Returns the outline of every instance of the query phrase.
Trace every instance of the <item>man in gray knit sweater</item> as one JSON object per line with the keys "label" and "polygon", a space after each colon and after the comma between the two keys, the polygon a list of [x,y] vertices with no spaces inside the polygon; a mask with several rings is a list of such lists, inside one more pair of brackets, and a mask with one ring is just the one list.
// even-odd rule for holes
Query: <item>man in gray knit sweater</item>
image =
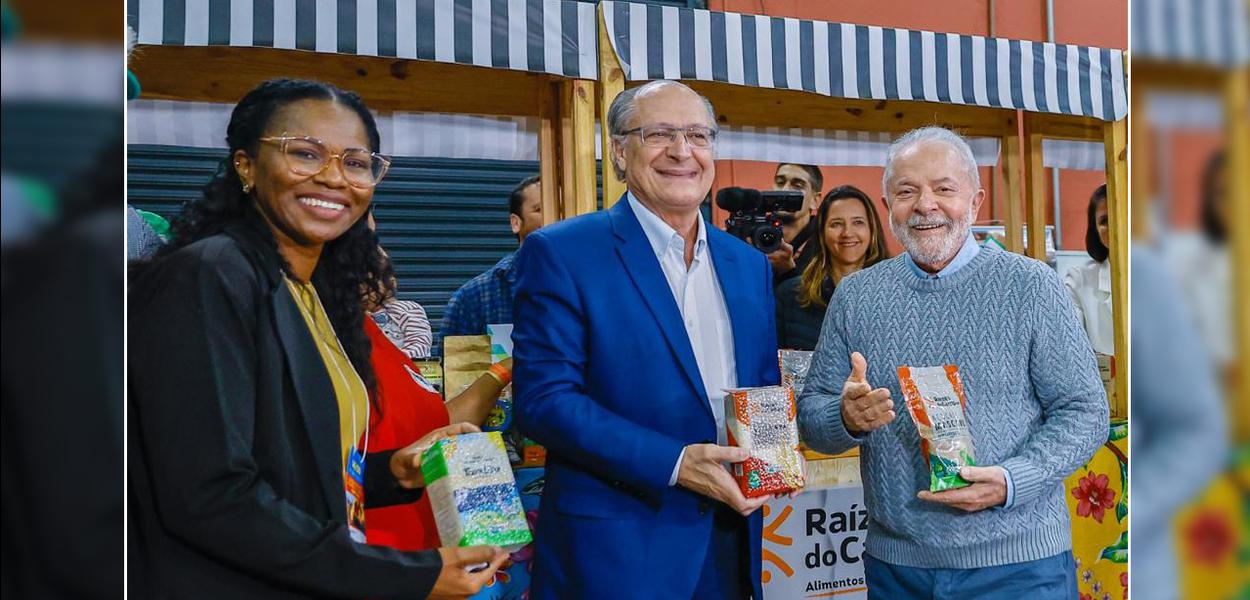
{"label": "man in gray knit sweater", "polygon": [[[869,519],[865,564],[870,599],[1007,598],[1077,598],[1069,516],[1061,482],[1090,458],[1107,436],[1108,408],[1093,352],[1058,275],[1042,262],[975,243],[969,228],[985,197],[972,151],[962,138],[946,129],[929,127],[912,131],[890,146],[883,185],[892,230],[908,252],[843,279],[831,301],[799,406],[799,429],[804,443],[821,452],[840,453],[858,445]],[[900,366],[919,367],[957,365],[968,397],[966,409],[978,466],[960,469],[969,487],[932,493],[916,427],[906,411],[895,370]]]}

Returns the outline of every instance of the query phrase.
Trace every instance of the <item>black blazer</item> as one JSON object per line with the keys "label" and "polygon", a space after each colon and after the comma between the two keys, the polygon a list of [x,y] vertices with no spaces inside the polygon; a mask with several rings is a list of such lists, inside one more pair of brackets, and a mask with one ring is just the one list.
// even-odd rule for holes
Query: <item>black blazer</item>
{"label": "black blazer", "polygon": [[[786,279],[776,287],[776,319],[778,348],[814,351],[819,339],[827,307],[815,304],[805,307],[801,305],[797,294],[801,283],[801,275]],[[833,294],[833,283],[827,278],[822,287],[822,293],[827,305]]]}
{"label": "black blazer", "polygon": [[[406,553],[351,542],[346,527],[337,405],[331,382],[305,322],[282,279],[281,260],[267,233],[256,224],[240,225],[190,245],[146,267],[133,278],[129,307],[129,589],[136,598],[425,598],[431,590],[442,564],[436,550]],[[398,488],[387,466],[390,452],[367,457],[365,494],[370,507],[416,499]]]}

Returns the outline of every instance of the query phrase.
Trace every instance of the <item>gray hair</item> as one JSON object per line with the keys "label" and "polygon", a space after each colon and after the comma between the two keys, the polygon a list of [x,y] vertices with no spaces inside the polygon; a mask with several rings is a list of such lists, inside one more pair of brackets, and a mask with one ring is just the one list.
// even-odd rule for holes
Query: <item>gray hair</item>
{"label": "gray hair", "polygon": [[[637,113],[636,99],[640,95],[665,86],[674,85],[689,90],[697,96],[703,104],[708,114],[708,122],[711,127],[716,128],[717,119],[714,109],[709,100],[696,92],[685,84],[676,81],[663,79],[651,81],[641,86],[624,90],[616,96],[610,106],[606,117],[608,133],[617,144],[623,142],[626,132],[629,128],[629,124]],[[618,180],[624,181],[625,173],[616,163],[612,156],[605,158],[611,163]]]}
{"label": "gray hair", "polygon": [[967,175],[973,183],[976,190],[981,188],[980,172],[972,148],[962,136],[949,129],[938,126],[926,126],[911,131],[892,142],[887,151],[887,158],[882,181],[882,192],[889,204],[890,196],[888,185],[894,173],[894,163],[901,154],[912,147],[924,143],[942,143],[953,149],[964,164]]}

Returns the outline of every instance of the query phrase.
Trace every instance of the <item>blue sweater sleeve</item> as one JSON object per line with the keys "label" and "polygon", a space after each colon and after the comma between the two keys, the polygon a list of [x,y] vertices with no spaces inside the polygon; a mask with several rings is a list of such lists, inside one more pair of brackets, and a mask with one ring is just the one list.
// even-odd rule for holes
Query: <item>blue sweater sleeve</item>
{"label": "blue sweater sleeve", "polygon": [[1013,505],[1020,506],[1040,496],[1047,488],[1056,485],[1086,462],[1108,437],[1109,407],[1098,372],[1095,357],[1069,297],[1057,275],[1040,263],[1037,267],[1025,271],[1024,276],[1038,278],[1034,285],[1024,287],[1038,289],[1027,311],[1032,333],[1028,370],[1035,395],[1042,408],[1043,423],[1025,442],[1016,454],[1003,462],[1013,484]]}

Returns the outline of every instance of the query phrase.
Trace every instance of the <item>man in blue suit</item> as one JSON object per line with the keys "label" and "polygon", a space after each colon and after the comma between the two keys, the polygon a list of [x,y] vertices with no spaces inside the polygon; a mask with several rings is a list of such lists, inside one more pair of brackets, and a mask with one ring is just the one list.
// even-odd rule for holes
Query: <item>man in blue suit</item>
{"label": "man in blue suit", "polygon": [[713,183],[716,128],[712,106],[688,87],[671,81],[655,81],[619,94],[606,119],[612,140],[611,164],[629,191],[610,209],[552,225],[531,235],[519,253],[514,335],[516,418],[520,428],[548,449],[545,491],[536,532],[536,554],[531,592],[535,599],[760,599],[761,498],[744,498],[724,465],[746,459],[742,450],[725,446],[724,389],[778,384],[771,269],[764,254],[704,222],[698,210]]}

